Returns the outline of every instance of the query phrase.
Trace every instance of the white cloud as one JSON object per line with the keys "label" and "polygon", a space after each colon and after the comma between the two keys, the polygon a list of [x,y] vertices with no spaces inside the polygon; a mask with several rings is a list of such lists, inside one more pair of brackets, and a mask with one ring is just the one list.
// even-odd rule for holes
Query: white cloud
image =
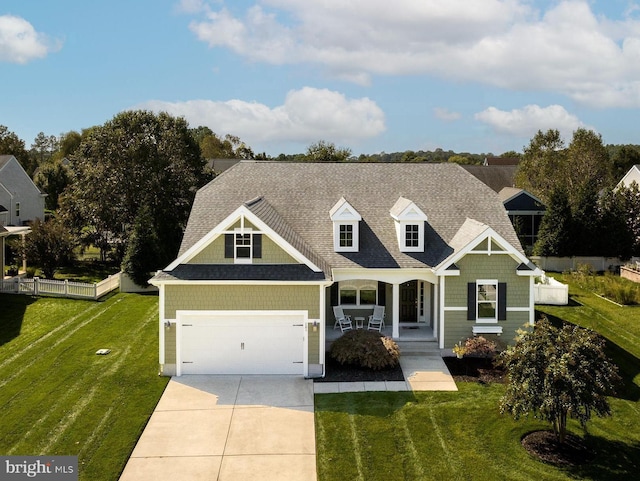
{"label": "white cloud", "polygon": [[580,127],[594,129],[585,125],[575,115],[571,114],[563,107],[559,105],[551,105],[543,108],[537,105],[528,105],[520,109],[516,109],[509,111],[500,110],[494,107],[490,107],[474,115],[475,119],[488,125],[497,133],[529,138],[533,136],[539,130],[558,129],[565,138],[570,138],[573,132]]}
{"label": "white cloud", "polygon": [[306,87],[288,92],[283,105],[272,108],[258,102],[247,102],[240,100],[217,101],[207,100],[193,100],[181,102],[150,101],[135,107],[153,110],[157,112],[164,111],[176,116],[184,116],[191,126],[206,125],[219,135],[231,134],[236,135],[250,145],[280,142],[303,143],[312,143],[320,139],[340,143],[349,143],[377,136],[385,130],[385,119],[383,111],[369,98],[349,99],[342,94],[334,91]]}
{"label": "white cloud", "polygon": [[190,27],[200,40],[214,47],[225,47],[253,61],[275,64],[319,64],[337,77],[363,84],[370,83],[372,75],[432,75],[448,79],[487,84],[513,90],[558,92],[580,102],[595,106],[640,107],[640,22],[629,16],[616,21],[594,13],[587,0],[564,0],[545,3],[546,10],[535,9],[537,3],[529,0],[366,0],[309,2],[304,0],[259,0],[239,16],[222,7],[210,4],[208,10],[191,23]]}
{"label": "white cloud", "polygon": [[49,39],[46,35],[35,31],[34,27],[27,21],[22,18],[10,15],[0,15],[0,61],[23,64],[38,58],[43,58],[49,53],[61,49],[61,42]]}
{"label": "white cloud", "polygon": [[435,117],[441,120],[448,121],[455,121],[460,119],[461,115],[459,112],[451,111],[449,109],[441,107],[435,107],[433,110]]}

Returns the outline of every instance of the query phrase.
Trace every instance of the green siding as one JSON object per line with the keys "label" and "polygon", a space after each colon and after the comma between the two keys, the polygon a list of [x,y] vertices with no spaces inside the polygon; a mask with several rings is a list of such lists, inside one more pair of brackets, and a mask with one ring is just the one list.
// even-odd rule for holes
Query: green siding
{"label": "green siding", "polygon": [[315,331],[313,329],[313,323],[309,322],[307,327],[308,327],[308,365],[316,364],[320,364],[320,327],[318,324]]}
{"label": "green siding", "polygon": [[165,364],[176,364],[176,327],[174,323],[169,329],[165,328],[165,333],[164,331],[165,339]]}
{"label": "green siding", "polygon": [[310,319],[319,319],[319,287],[315,285],[292,285],[270,286],[232,285],[166,285],[165,290],[165,319],[175,319],[177,310],[306,310]]}
{"label": "green siding", "polygon": [[[445,311],[445,330],[444,334],[445,348],[450,348],[457,342],[472,336],[472,329],[475,323],[467,319],[467,286],[469,282],[474,282],[479,279],[493,279],[507,284],[507,308],[517,308],[529,307],[530,285],[530,278],[526,276],[517,276],[516,269],[519,264],[508,255],[502,254],[485,255],[479,254],[469,254],[456,263],[460,269],[460,276],[445,278],[445,307],[451,307],[464,308],[464,310],[450,311]],[[509,344],[515,336],[516,331],[529,321],[529,312],[507,311],[507,321],[497,321],[503,329],[501,341]]]}
{"label": "green siding", "polygon": [[[220,235],[189,261],[189,264],[229,264],[235,261],[231,258],[225,258],[224,254],[225,252],[225,235]],[[253,263],[258,264],[292,264],[298,262],[266,235],[262,234],[262,258],[253,259]],[[246,227],[253,227],[248,222],[244,222]],[[232,227],[239,227],[239,224]]]}

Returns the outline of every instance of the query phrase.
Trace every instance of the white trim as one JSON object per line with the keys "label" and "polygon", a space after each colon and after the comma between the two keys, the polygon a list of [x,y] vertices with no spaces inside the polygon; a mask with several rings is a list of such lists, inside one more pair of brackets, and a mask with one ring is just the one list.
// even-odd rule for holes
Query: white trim
{"label": "white trim", "polygon": [[149,283],[155,286],[168,285],[244,285],[322,285],[327,286],[331,285],[331,282],[325,280],[319,281],[273,281],[251,280],[164,280],[150,279]]}
{"label": "white trim", "polygon": [[[334,252],[359,252],[359,223],[356,221],[333,221]],[[340,246],[340,228],[343,226],[352,226],[352,246]]]}
{"label": "white trim", "polygon": [[291,245],[253,213],[246,206],[242,205],[228,216],[168,266],[163,270],[171,271],[181,264],[186,263],[192,259],[218,237],[226,232],[239,220],[240,220],[243,227],[245,218],[259,230],[256,233],[263,233],[298,262],[306,265],[315,272],[322,272],[320,268]]}
{"label": "white trim", "polygon": [[[480,324],[494,324],[498,323],[498,301],[499,295],[498,291],[499,287],[499,283],[497,279],[477,279],[475,282],[476,289],[475,292],[475,308],[476,314],[475,323]],[[487,300],[489,301],[481,301],[478,298],[478,289],[480,285],[491,285],[495,287],[495,301]],[[493,302],[495,305],[495,316],[492,318],[481,318],[479,315],[479,303],[482,302],[486,304]]]}
{"label": "white trim", "polygon": [[[489,255],[502,253],[510,255],[519,264],[529,264],[530,261],[521,253],[501,236],[490,227],[486,226],[484,230],[464,247],[453,253],[446,259],[433,269],[438,276],[446,275],[447,269],[451,264],[454,264],[468,254],[472,253]],[[488,251],[474,251],[473,249],[486,239],[488,242]],[[539,269],[532,271],[518,271],[518,273],[523,272],[521,275],[525,276],[528,275],[533,276],[540,275]],[[502,248],[502,251],[492,251],[491,248],[492,241]]]}
{"label": "white trim", "polygon": [[439,348],[444,350],[444,346],[445,338],[444,340],[445,332],[444,324],[445,320],[445,285],[446,277],[440,277],[440,283],[439,296],[440,294],[439,303],[439,307],[440,315],[439,313],[440,331],[438,336],[439,344]]}
{"label": "white trim", "polygon": [[386,269],[382,268],[377,269],[357,268],[334,268],[332,271],[332,277],[334,281],[358,280],[368,280],[385,282],[391,284],[397,283],[400,284],[413,280],[422,280],[434,284],[438,282],[438,278],[431,268]]}
{"label": "white trim", "polygon": [[[324,377],[326,372],[325,355],[326,332],[326,286],[319,286],[320,291],[319,300],[319,308],[320,318],[318,328],[320,330],[319,339],[319,362],[322,366],[322,372],[321,377]],[[308,365],[307,367],[307,377],[308,375]]]}
{"label": "white trim", "polygon": [[444,306],[444,311],[467,311],[467,307],[448,306]]}
{"label": "white trim", "polygon": [[530,308],[526,307],[507,307],[507,312],[529,312],[530,310]]}
{"label": "white trim", "polygon": [[164,286],[160,286],[159,289],[159,364],[164,366],[165,362],[165,321],[164,317],[165,313],[165,293]]}

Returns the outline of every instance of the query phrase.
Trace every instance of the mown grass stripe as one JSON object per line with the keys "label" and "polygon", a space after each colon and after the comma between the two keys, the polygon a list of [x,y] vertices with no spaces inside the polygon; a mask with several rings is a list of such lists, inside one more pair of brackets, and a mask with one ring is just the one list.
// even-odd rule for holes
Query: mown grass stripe
{"label": "mown grass stripe", "polygon": [[[147,323],[151,321],[154,315],[157,315],[157,307],[154,306],[147,310],[144,316],[144,321],[137,324],[137,328],[126,331],[127,335],[122,341],[129,345],[118,357],[116,362],[113,363],[109,369],[105,371],[101,366],[95,365],[89,369],[84,369],[81,376],[77,378],[74,383],[65,387],[65,391],[63,395],[58,397],[55,403],[49,405],[45,415],[37,419],[32,425],[28,431],[23,434],[19,442],[13,445],[9,450],[9,454],[13,454],[23,443],[28,445],[32,436],[41,434],[39,428],[48,421],[50,417],[56,415],[62,407],[67,407],[69,400],[77,396],[79,391],[86,385],[91,384],[95,387],[90,390],[88,395],[82,395],[79,401],[70,409],[69,414],[59,421],[58,426],[66,418],[68,421],[72,416],[76,417],[79,413],[87,407],[95,394],[95,390],[99,387],[102,379],[111,375],[118,371],[131,351],[131,344],[128,339],[139,339],[141,333],[145,328]],[[46,449],[43,447],[41,453],[46,454]],[[103,315],[107,312],[103,310]]]}
{"label": "mown grass stripe", "polygon": [[32,356],[29,362],[22,364],[20,368],[11,371],[11,375],[1,381],[0,382],[0,388],[5,386],[9,382],[15,378],[22,375],[22,374],[43,357],[47,355],[47,350],[54,349],[67,340],[81,329],[94,321],[123,300],[118,298],[114,303],[105,307],[97,314],[79,324],[74,328],[66,332],[65,335],[59,338],[50,346],[46,349],[42,349],[39,355]]}
{"label": "mown grass stripe", "polygon": [[396,418],[398,423],[397,425],[403,433],[403,437],[405,452],[410,458],[410,462],[407,467],[414,471],[412,479],[425,479],[425,474],[419,454],[413,441],[413,438],[408,426],[406,417],[403,411],[398,411]]}
{"label": "mown grass stripe", "polygon": [[350,433],[357,471],[358,475],[357,480],[365,481],[363,470],[362,461],[362,452],[360,443],[358,438],[356,424],[354,417],[354,415],[349,414],[348,417],[349,421]]}
{"label": "mown grass stripe", "polygon": [[444,458],[446,462],[450,469],[451,473],[457,475],[460,469],[457,465],[458,463],[454,462],[455,457],[453,456],[451,451],[447,447],[444,437],[442,435],[439,424],[438,424],[432,408],[431,406],[428,406],[427,411],[435,434],[444,453]]}
{"label": "mown grass stripe", "polygon": [[88,311],[84,310],[48,332],[44,335],[36,340],[23,347],[1,362],[0,363],[0,370],[2,370],[11,364],[11,363],[16,361],[30,353],[31,350],[37,347],[52,336],[56,334],[61,330],[74,323],[79,318],[88,314],[92,311],[103,306],[100,304],[96,304],[96,306],[89,309]]}

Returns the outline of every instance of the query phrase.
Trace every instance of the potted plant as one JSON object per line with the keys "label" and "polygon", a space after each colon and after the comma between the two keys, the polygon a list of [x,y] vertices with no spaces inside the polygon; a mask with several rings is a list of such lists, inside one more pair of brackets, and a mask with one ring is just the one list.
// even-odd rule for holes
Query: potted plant
{"label": "potted plant", "polygon": [[452,349],[453,351],[456,355],[458,359],[461,359],[466,352],[467,350],[466,346],[461,343],[463,342],[457,342]]}

